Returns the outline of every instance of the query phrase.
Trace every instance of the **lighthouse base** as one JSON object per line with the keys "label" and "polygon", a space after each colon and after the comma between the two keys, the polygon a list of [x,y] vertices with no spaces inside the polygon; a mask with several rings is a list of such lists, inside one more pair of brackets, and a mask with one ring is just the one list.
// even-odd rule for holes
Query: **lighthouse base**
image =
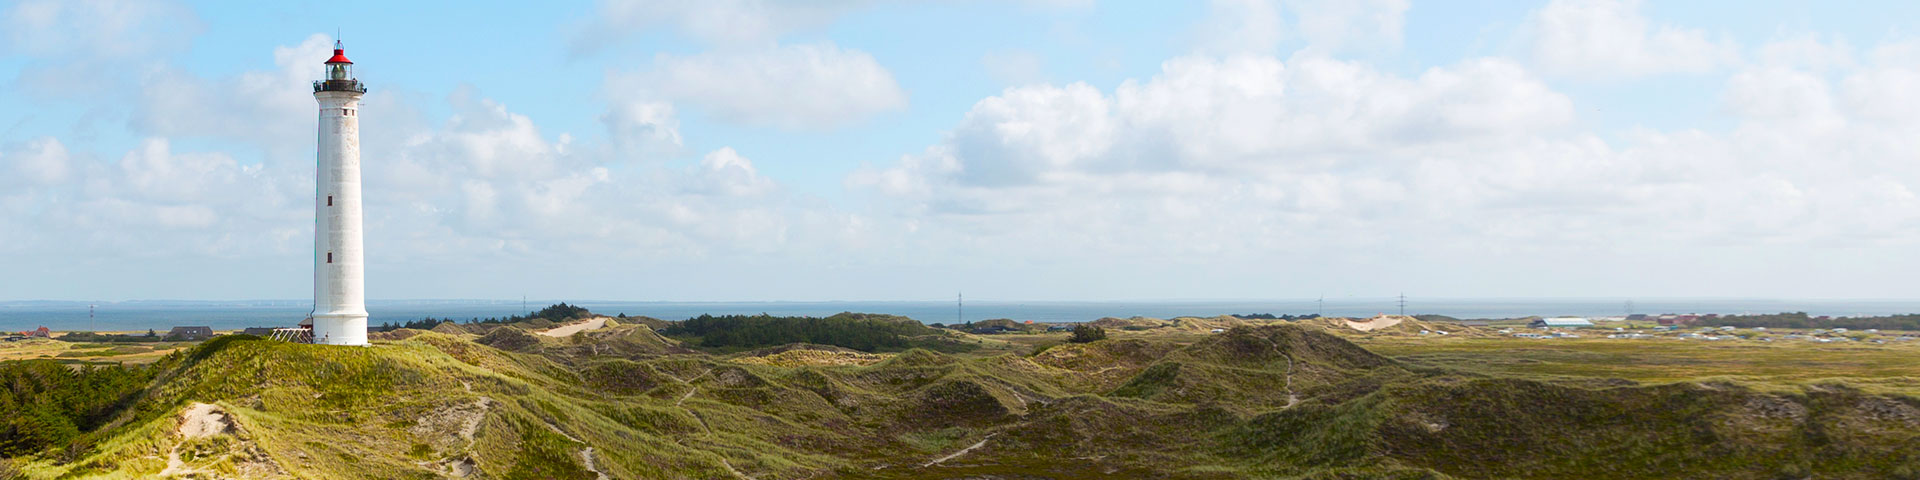
{"label": "lighthouse base", "polygon": [[356,346],[367,346],[367,323],[368,315],[364,313],[316,313],[313,317],[311,342],[315,344]]}

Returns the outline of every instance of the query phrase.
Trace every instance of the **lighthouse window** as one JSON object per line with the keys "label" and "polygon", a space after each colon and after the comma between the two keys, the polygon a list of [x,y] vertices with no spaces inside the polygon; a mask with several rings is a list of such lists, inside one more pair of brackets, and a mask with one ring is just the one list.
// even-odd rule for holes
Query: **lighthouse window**
{"label": "lighthouse window", "polygon": [[326,263],[330,264],[333,263],[332,257],[332,253],[328,251],[327,255],[327,259]]}
{"label": "lighthouse window", "polygon": [[326,205],[329,206],[333,206],[333,197],[331,196],[327,196],[326,201]]}

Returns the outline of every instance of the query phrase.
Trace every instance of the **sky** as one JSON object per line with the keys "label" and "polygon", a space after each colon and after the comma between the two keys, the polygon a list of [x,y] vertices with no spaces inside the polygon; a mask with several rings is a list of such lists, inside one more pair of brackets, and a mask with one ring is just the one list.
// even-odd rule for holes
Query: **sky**
{"label": "sky", "polygon": [[0,0],[0,300],[281,299],[310,297],[316,107],[310,87],[338,36],[369,91],[361,105],[369,298],[520,298],[678,301],[947,299],[1098,300],[1356,297],[1493,298],[1915,298],[1920,245],[1920,2],[1233,0],[1202,2],[1072,0],[604,0],[593,2],[176,2],[165,0]]}

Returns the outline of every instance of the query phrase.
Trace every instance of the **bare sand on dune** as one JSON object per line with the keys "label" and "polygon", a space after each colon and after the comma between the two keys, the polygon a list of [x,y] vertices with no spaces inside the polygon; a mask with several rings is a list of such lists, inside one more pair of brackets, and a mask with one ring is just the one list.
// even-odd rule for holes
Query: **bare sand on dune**
{"label": "bare sand on dune", "polygon": [[537,333],[552,337],[566,337],[582,331],[598,329],[604,327],[608,319],[607,317],[595,317],[595,318],[558,327]]}
{"label": "bare sand on dune", "polygon": [[1369,331],[1395,326],[1408,317],[1382,315],[1361,321],[1357,321],[1353,319],[1347,319],[1346,324],[1351,328],[1361,331]]}

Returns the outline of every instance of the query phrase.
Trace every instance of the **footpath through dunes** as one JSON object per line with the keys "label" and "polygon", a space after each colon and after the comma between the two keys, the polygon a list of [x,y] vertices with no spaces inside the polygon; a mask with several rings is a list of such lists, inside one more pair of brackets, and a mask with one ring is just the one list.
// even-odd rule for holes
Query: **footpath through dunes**
{"label": "footpath through dunes", "polygon": [[617,319],[562,336],[541,335],[566,321],[528,329],[512,324],[471,329],[393,332],[366,349],[300,345],[242,336],[222,337],[155,363],[158,372],[101,426],[68,443],[25,454],[22,466],[30,478],[542,478],[751,479],[1408,478],[1904,478],[1920,471],[1920,399],[1868,392],[1837,381],[1763,388],[1729,383],[1639,385],[1623,381],[1554,382],[1418,367],[1375,354],[1319,326],[1285,323],[1234,326],[1218,334],[1134,335],[1022,353],[869,352],[816,344],[792,344],[728,354],[705,353]]}

